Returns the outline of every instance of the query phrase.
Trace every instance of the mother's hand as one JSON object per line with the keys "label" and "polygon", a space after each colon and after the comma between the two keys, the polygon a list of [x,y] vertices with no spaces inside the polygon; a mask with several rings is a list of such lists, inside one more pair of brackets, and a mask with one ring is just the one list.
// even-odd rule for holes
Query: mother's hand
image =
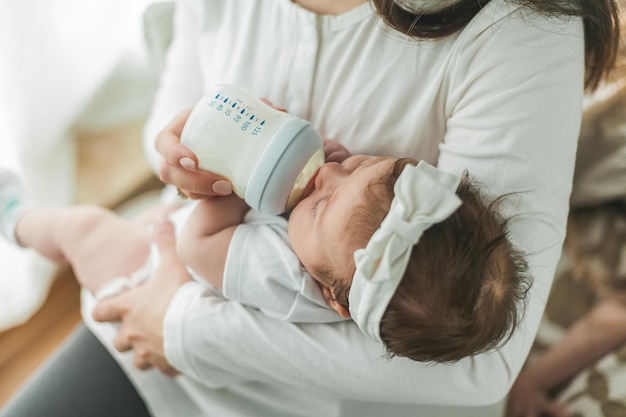
{"label": "mother's hand", "polygon": [[183,263],[178,257],[176,250],[173,225],[169,222],[164,222],[155,225],[154,238],[161,256],[160,264],[155,274],[143,284],[119,295],[102,300],[95,308],[92,314],[94,319],[101,322],[121,322],[121,327],[114,341],[115,348],[121,352],[135,349],[134,364],[141,369],[147,369],[153,366],[157,368],[167,375],[173,376],[179,373],[167,361],[164,354],[163,333],[163,323],[166,311],[177,289],[191,279]]}
{"label": "mother's hand", "polygon": [[192,109],[188,109],[176,115],[157,136],[155,140],[155,148],[164,159],[159,168],[160,179],[165,183],[174,185],[184,194],[191,198],[195,199],[223,195],[228,195],[232,193],[232,188],[230,183],[221,177],[198,168],[198,158],[190,149],[180,143],[180,139],[183,129]]}

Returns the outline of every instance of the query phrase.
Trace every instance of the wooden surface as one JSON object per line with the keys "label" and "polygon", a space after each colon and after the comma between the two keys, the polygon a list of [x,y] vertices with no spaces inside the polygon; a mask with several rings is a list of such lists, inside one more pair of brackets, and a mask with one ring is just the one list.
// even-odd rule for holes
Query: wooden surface
{"label": "wooden surface", "polygon": [[103,206],[113,208],[136,193],[138,189],[151,180],[153,176],[145,159],[141,137],[143,124],[136,124],[109,131],[82,134],[78,149],[78,172],[76,202],[81,203],[96,203]]}
{"label": "wooden surface", "polygon": [[29,322],[21,326],[11,329],[0,334],[0,406],[4,404],[29,376],[34,371],[77,324],[80,319],[78,299],[79,289],[70,271],[66,270],[59,274],[52,287],[49,298],[44,305]]}
{"label": "wooden surface", "polygon": [[[99,204],[108,207],[114,207],[146,188],[153,188],[157,183],[144,159],[141,138],[142,123],[103,132],[87,133],[80,135],[78,156],[77,202],[87,202]],[[80,321],[79,302],[79,288],[70,269],[65,268],[58,273],[46,303],[26,324],[0,333],[0,408],[5,403]]]}

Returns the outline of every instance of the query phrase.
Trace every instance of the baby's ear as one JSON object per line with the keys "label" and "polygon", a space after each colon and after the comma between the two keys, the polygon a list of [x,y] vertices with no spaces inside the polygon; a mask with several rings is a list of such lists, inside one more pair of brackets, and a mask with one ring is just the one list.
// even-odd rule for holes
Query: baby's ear
{"label": "baby's ear", "polygon": [[324,285],[320,285],[321,290],[324,298],[327,304],[343,318],[350,318],[350,314],[348,309],[336,300],[330,288]]}

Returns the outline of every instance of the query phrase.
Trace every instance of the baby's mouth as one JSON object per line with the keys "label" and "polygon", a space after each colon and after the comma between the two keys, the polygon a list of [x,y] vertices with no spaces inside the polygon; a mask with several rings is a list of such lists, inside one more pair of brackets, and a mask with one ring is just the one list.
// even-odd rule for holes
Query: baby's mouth
{"label": "baby's mouth", "polygon": [[312,193],[315,189],[315,181],[317,176],[319,172],[319,168],[318,168],[311,177],[309,181],[307,183],[303,191],[302,198],[300,199],[304,199],[311,195]]}

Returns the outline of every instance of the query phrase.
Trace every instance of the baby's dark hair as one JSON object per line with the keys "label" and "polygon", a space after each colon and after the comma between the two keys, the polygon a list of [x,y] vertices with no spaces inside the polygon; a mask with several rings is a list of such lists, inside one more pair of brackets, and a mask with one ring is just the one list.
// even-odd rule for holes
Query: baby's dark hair
{"label": "baby's dark hair", "polygon": [[405,274],[381,321],[380,333],[390,356],[402,356],[421,361],[453,362],[465,357],[498,348],[510,338],[522,317],[532,281],[527,272],[527,265],[522,254],[513,247],[507,237],[507,222],[498,212],[504,196],[490,202],[485,201],[478,189],[466,173],[456,191],[463,203],[447,220],[434,225],[425,232],[413,249]]}
{"label": "baby's dark hair", "polygon": [[[488,203],[482,196],[477,186],[465,172],[456,192],[463,203],[450,217],[426,230],[413,250],[406,271],[381,320],[380,333],[389,357],[400,356],[419,361],[454,362],[466,357],[498,348],[510,338],[521,319],[526,306],[528,291],[532,283],[523,255],[512,246],[508,239],[507,222],[498,211],[506,195]],[[367,205],[355,210],[347,238],[358,247],[364,247],[389,210],[395,182],[406,164],[417,162],[411,159],[398,159],[389,175],[370,184],[366,192]],[[349,287],[344,285],[334,289],[336,300],[348,307]]]}

